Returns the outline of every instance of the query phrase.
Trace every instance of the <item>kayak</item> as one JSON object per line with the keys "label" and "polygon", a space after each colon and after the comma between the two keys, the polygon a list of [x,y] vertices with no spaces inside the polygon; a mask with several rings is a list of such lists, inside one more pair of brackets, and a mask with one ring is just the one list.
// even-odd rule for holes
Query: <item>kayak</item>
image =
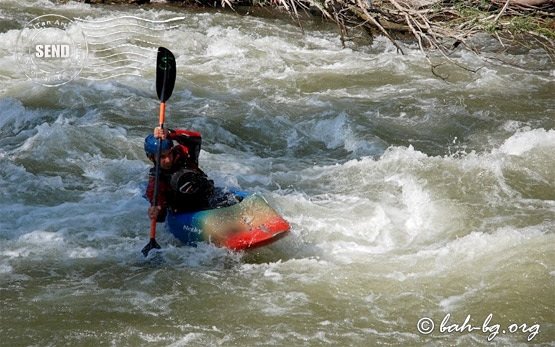
{"label": "kayak", "polygon": [[168,211],[167,222],[167,227],[172,234],[183,243],[193,245],[202,241],[233,250],[244,250],[263,246],[274,242],[287,235],[290,229],[289,223],[273,209],[261,195],[242,192],[233,192],[236,203],[212,209],[192,212],[183,212],[179,213]]}

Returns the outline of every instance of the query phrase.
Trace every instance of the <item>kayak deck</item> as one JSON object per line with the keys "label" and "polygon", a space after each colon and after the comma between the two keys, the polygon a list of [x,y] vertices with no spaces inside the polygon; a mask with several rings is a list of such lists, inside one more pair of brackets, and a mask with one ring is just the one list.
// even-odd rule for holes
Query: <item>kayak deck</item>
{"label": "kayak deck", "polygon": [[194,244],[200,241],[208,242],[220,247],[224,247],[234,250],[244,250],[267,245],[287,235],[290,228],[289,223],[272,208],[263,197],[257,194],[245,196],[242,201],[230,206],[194,212],[177,213],[169,212],[167,219],[168,229],[176,238],[187,244]]}

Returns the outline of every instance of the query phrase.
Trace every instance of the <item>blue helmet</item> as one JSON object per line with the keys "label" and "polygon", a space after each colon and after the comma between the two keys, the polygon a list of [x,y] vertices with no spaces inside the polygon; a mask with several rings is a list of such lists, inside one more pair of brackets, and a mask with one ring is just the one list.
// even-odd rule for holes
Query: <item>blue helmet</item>
{"label": "blue helmet", "polygon": [[[145,154],[154,156],[156,155],[158,150],[158,146],[160,139],[156,138],[155,138],[153,134],[150,134],[145,138],[144,145]],[[165,139],[161,141],[161,151],[163,152],[169,150],[173,147],[173,143],[172,140],[166,139]]]}

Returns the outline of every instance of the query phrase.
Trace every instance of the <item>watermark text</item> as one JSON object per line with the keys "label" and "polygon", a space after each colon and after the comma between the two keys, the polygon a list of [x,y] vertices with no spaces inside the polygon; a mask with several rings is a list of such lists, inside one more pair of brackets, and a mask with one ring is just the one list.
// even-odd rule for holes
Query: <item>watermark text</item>
{"label": "watermark text", "polygon": [[444,316],[436,330],[436,323],[433,319],[426,317],[421,318],[417,323],[418,332],[424,335],[428,335],[434,332],[438,332],[444,334],[481,332],[487,335],[487,341],[491,341],[496,338],[499,334],[525,334],[527,341],[532,341],[540,332],[540,324],[517,323],[513,323],[503,326],[500,324],[493,322],[493,314],[487,315],[482,321],[478,323],[468,314],[462,323],[453,321],[450,312]]}

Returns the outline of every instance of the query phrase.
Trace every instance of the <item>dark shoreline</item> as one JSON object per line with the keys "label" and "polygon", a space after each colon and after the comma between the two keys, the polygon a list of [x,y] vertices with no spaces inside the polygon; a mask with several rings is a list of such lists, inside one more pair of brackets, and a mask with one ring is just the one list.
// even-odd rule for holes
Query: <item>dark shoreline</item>
{"label": "dark shoreline", "polygon": [[[271,6],[255,5],[249,2],[244,1],[238,2],[233,1],[233,7],[225,6],[221,6],[220,0],[210,3],[206,2],[186,1],[175,1],[157,2],[126,0],[57,0],[61,2],[79,2],[88,4],[108,7],[112,6],[124,8],[130,6],[135,6],[138,8],[157,8],[184,9],[191,11],[207,12],[214,11],[221,11],[243,15],[250,15],[262,18],[291,19],[293,15],[284,8],[276,6]],[[316,20],[323,20],[322,15],[314,11],[310,12],[304,11],[298,11],[299,19],[311,21]]]}
{"label": "dark shoreline", "polygon": [[104,6],[183,9],[202,12],[222,11],[239,15],[284,20],[297,25],[302,32],[304,27],[325,26],[336,30],[344,48],[353,41],[355,45],[371,45],[374,36],[385,36],[394,44],[400,54],[404,54],[401,42],[417,43],[428,59],[433,72],[437,64],[432,62],[429,53],[434,50],[445,60],[452,61],[449,54],[458,49],[468,50],[479,54],[482,49],[474,44],[472,38],[479,34],[489,35],[499,41],[501,47],[539,48],[544,49],[555,63],[555,0],[517,0],[521,1],[542,1],[541,6],[510,5],[507,1],[485,3],[477,0],[312,0],[308,3],[303,0],[262,0],[256,3],[252,0],[173,0],[152,2],[148,0],[52,0],[60,2],[76,1],[93,5]]}

